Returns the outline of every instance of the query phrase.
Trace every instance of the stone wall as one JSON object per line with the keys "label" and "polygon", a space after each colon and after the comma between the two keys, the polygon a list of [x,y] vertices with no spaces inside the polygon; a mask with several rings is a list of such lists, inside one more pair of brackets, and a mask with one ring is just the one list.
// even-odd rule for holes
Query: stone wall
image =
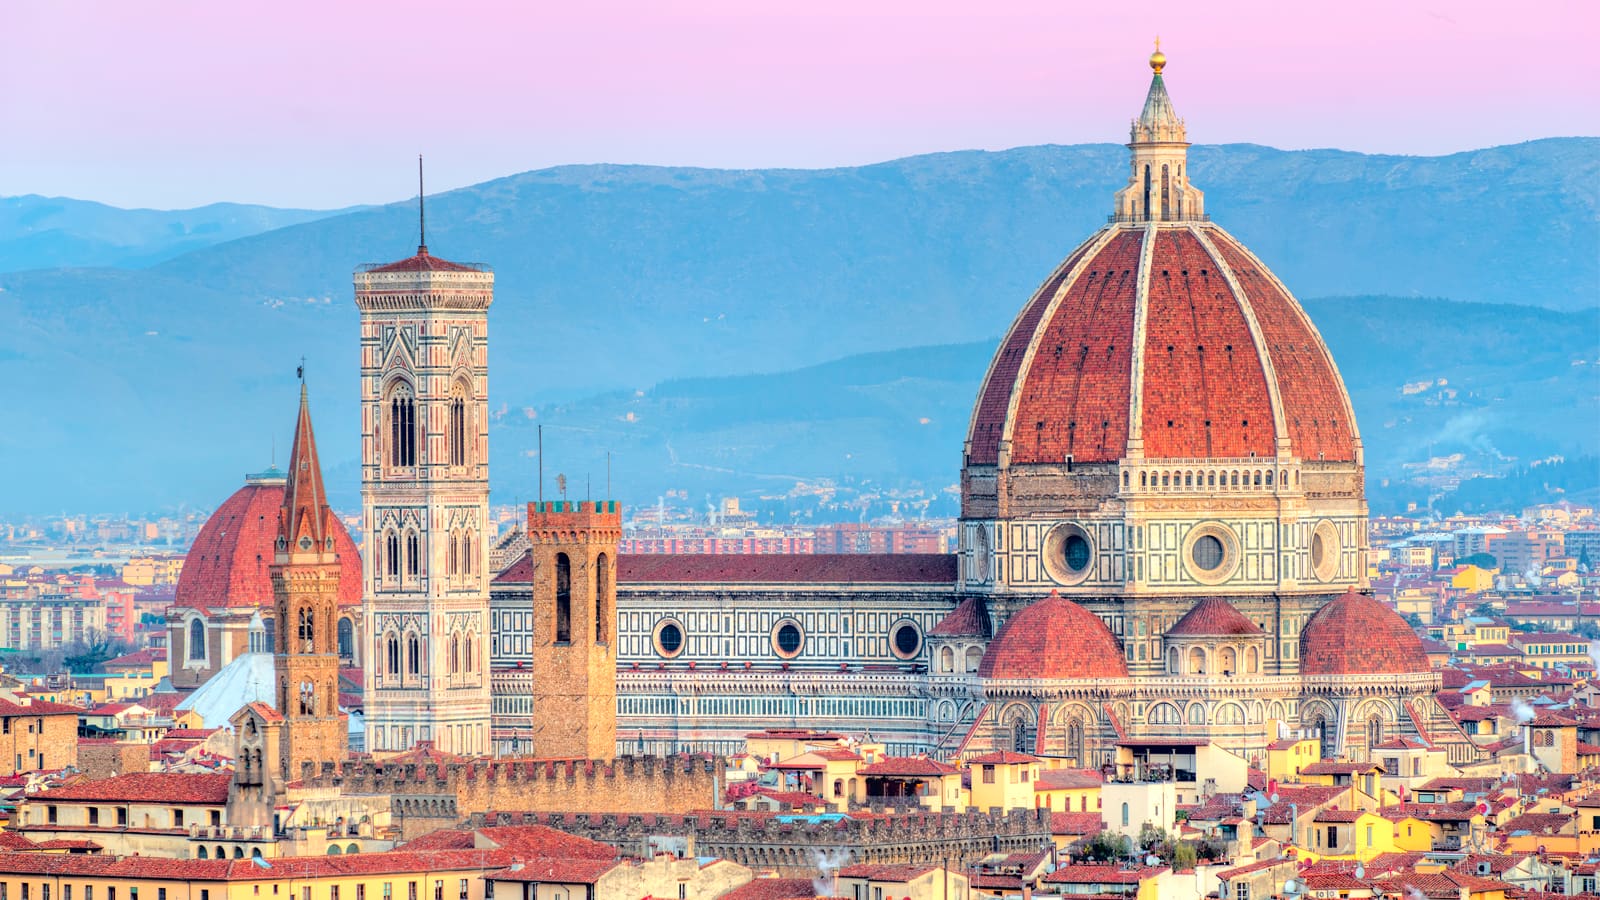
{"label": "stone wall", "polygon": [[78,746],[78,768],[92,780],[98,780],[124,774],[150,771],[150,745],[136,742],[100,741],[83,741]]}
{"label": "stone wall", "polygon": [[784,876],[799,877],[817,874],[820,859],[826,855],[836,863],[969,865],[994,852],[1030,852],[1046,849],[1052,841],[1049,810],[986,811],[865,814],[851,818],[778,816],[760,813],[702,812],[689,815],[621,815],[613,813],[537,814],[499,812],[471,817],[471,825],[541,824],[617,847],[623,854],[649,856],[657,849],[681,842],[686,853],[697,856],[714,856],[756,869],[774,869]]}
{"label": "stone wall", "polygon": [[608,810],[623,814],[676,814],[716,808],[721,786],[722,760],[696,757],[627,757],[611,761],[494,760],[444,765],[381,766],[369,761],[346,761],[340,765],[324,764],[318,772],[308,765],[303,769],[302,790],[336,788],[346,795],[388,795],[393,817],[405,838],[455,824],[466,817],[501,808],[543,813],[577,810]]}

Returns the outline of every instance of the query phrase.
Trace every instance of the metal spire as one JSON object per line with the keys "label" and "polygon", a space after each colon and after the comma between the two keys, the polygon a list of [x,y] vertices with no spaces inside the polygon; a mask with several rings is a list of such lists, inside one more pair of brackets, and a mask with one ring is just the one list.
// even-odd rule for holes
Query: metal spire
{"label": "metal spire", "polygon": [[428,255],[425,237],[425,199],[423,175],[423,156],[419,152],[418,163],[419,195],[419,240],[418,255]]}

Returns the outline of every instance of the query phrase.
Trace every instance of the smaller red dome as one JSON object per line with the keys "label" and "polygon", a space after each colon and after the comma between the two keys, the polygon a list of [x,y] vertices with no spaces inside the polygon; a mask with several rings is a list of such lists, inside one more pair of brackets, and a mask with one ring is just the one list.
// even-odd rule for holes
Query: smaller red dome
{"label": "smaller red dome", "polygon": [[1263,633],[1261,628],[1251,621],[1225,600],[1218,597],[1208,597],[1198,603],[1166,632],[1166,636],[1255,636]]}
{"label": "smaller red dome", "polygon": [[1300,638],[1301,670],[1305,676],[1396,674],[1426,673],[1432,670],[1420,638],[1400,615],[1378,600],[1351,590],[1323,606],[1306,623]]}
{"label": "smaller red dome", "polygon": [[[207,520],[198,533],[186,557],[176,588],[173,606],[186,608],[243,607],[272,608],[273,596],[269,568],[274,559],[277,529],[285,492],[285,480],[280,471],[275,470],[248,477],[246,485],[229,497]],[[362,598],[362,578],[359,551],[341,523],[333,517],[332,530],[340,565],[339,600],[341,606],[359,605]]]}
{"label": "smaller red dome", "polygon": [[1044,680],[1067,679],[1126,678],[1128,673],[1121,645],[1099,617],[1053,591],[1049,596],[1014,614],[986,649],[977,673],[984,679],[1023,679]]}

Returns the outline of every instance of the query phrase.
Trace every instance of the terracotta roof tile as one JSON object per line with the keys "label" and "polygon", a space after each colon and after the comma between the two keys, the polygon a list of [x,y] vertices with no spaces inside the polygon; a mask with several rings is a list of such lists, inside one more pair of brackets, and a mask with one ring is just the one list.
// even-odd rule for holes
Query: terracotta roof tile
{"label": "terracotta roof tile", "polygon": [[990,637],[990,623],[984,599],[978,595],[963,599],[952,612],[947,615],[928,632],[929,636],[946,637],[974,637],[985,638]]}
{"label": "terracotta roof tile", "polygon": [[53,788],[33,795],[34,802],[76,801],[140,802],[176,804],[222,804],[227,801],[230,774],[129,773],[112,777]]}
{"label": "terracotta roof tile", "polygon": [[987,648],[980,663],[978,674],[981,679],[1071,679],[1126,678],[1128,673],[1121,645],[1099,617],[1053,591],[1050,595],[1013,614]]}
{"label": "terracotta roof tile", "polygon": [[1166,632],[1166,636],[1248,636],[1261,635],[1263,630],[1221,597],[1207,597],[1196,604]]}
{"label": "terracotta roof tile", "polygon": [[1329,602],[1313,615],[1303,628],[1300,643],[1302,675],[1313,676],[1428,673],[1431,666],[1417,636],[1403,618],[1381,602],[1352,590]]}

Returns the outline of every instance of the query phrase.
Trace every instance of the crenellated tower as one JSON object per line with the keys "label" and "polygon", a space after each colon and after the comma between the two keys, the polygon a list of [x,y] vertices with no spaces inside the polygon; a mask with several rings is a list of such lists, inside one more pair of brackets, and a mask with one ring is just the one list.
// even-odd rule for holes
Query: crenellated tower
{"label": "crenellated tower", "polygon": [[616,755],[616,562],[622,514],[616,501],[553,501],[528,504],[528,536],[531,542],[533,621],[534,756],[549,758],[609,759]]}
{"label": "crenellated tower", "polygon": [[348,721],[338,704],[338,674],[340,662],[336,633],[338,620],[340,568],[333,513],[327,504],[305,388],[303,383],[270,574],[277,625],[274,638],[275,705],[282,720],[283,733],[277,756],[278,774],[286,781],[300,777],[303,763],[339,762],[347,754]]}
{"label": "crenellated tower", "polygon": [[490,696],[486,654],[490,576],[488,569],[487,313],[493,299],[493,275],[486,266],[453,263],[431,255],[423,242],[414,256],[394,263],[362,267],[354,275],[355,301],[361,316],[362,444],[365,620],[373,647],[364,671],[368,748],[379,753],[403,750],[429,739],[441,750],[466,755],[489,753]]}

